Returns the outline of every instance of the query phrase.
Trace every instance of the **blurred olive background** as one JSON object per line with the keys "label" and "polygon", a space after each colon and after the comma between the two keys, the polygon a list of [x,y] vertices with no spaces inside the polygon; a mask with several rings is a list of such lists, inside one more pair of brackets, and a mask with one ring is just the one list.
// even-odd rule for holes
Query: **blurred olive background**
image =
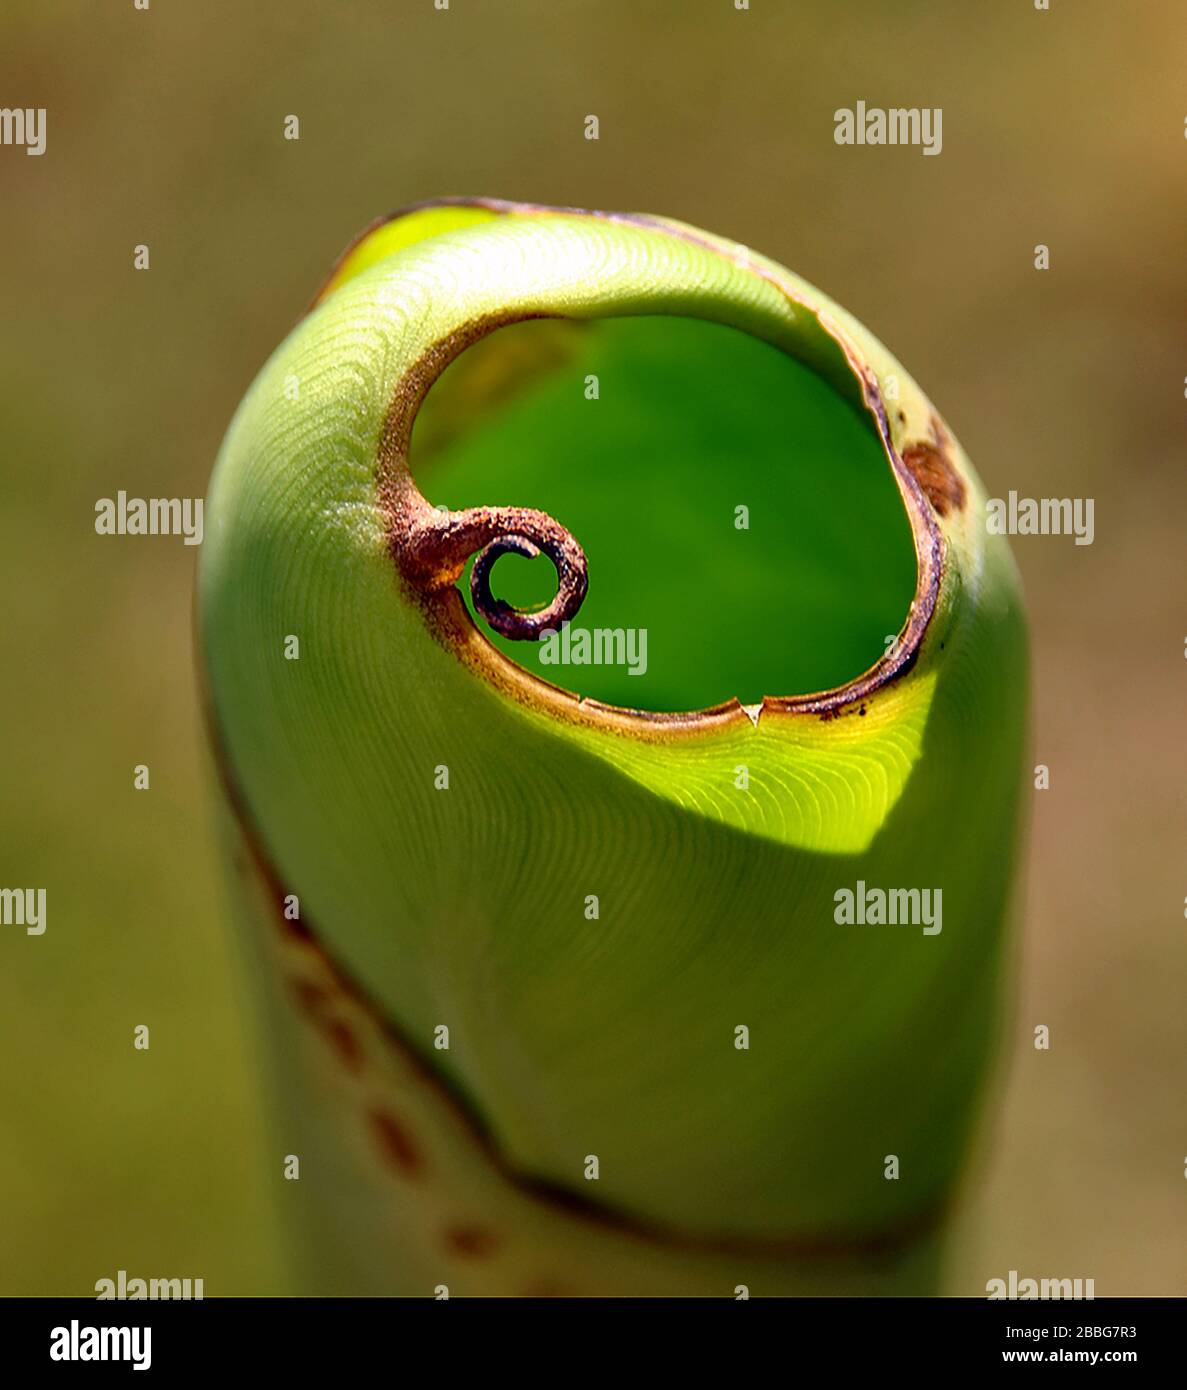
{"label": "blurred olive background", "polygon": [[[1184,723],[1187,472],[1183,469],[1187,18],[1180,4],[1007,0],[977,7],[964,0],[751,0],[509,0],[262,2],[7,0],[0,23],[0,105],[48,107],[48,150],[41,159],[0,147],[0,368],[3,801],[0,880],[48,888],[47,934],[0,927],[0,1293],[88,1293],[102,1275],[204,1277],[207,1295],[291,1290],[281,1233],[284,1140],[265,1126],[261,1053],[214,856],[190,625],[195,550],[172,538],[99,538],[92,527],[100,496],[201,496],[223,432],[240,397],[347,240],[376,214],[420,198],[458,192],[674,215],[751,244],[817,282],[898,352],[959,434],[992,494],[1096,498],[1096,543],[1018,538],[1034,636],[1034,761],[1050,765],[1051,790],[1036,793],[1019,943],[1020,984],[992,1113],[965,1191],[948,1288],[978,1294],[994,1275],[1093,1277],[1098,1295],[1187,1292],[1187,1010],[1184,1006]],[[835,146],[832,111],[857,102],[943,107],[943,153]],[[132,790],[136,763],[151,766],[151,791]],[[133,1027],[151,1026],[151,1051],[133,1051]],[[133,271],[135,244],[150,246],[151,271]],[[1051,1051],[1033,1050],[1035,1025],[1051,1027]],[[281,138],[286,115],[300,116],[299,142]],[[1035,271],[1035,244],[1050,246],[1051,270]],[[600,140],[582,138],[585,115],[599,115]]]}

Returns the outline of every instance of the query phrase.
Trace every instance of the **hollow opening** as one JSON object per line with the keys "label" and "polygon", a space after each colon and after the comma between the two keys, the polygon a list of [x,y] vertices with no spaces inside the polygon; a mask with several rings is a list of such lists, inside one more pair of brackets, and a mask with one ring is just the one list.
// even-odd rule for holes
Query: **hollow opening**
{"label": "hollow opening", "polygon": [[[871,417],[812,371],[754,336],[709,322],[673,316],[591,321],[534,320],[501,328],[459,355],[429,391],[412,429],[411,467],[425,497],[438,506],[518,505],[545,511],[570,531],[586,552],[589,594],[568,631],[543,642],[517,642],[494,633],[472,606],[468,570],[459,586],[476,625],[509,659],[552,684],[610,704],[651,711],[688,710],[835,688],[868,670],[902,626],[915,592],[917,570],[909,523]],[[542,607],[556,590],[551,562],[506,554],[491,570],[491,591],[520,609]]]}

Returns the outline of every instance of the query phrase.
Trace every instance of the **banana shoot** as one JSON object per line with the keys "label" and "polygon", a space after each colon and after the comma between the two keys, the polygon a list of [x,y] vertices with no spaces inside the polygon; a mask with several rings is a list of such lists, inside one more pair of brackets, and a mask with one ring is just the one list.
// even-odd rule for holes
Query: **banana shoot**
{"label": "banana shoot", "polygon": [[[311,308],[262,370],[231,423],[210,487],[199,593],[199,649],[239,912],[267,1022],[283,1150],[300,1168],[282,1194],[310,1256],[302,1290],[362,1294],[677,1294],[913,1292],[933,1287],[937,1241],[972,1134],[998,1029],[1025,734],[1026,647],[1017,576],[1004,539],[986,534],[983,489],[956,439],[904,368],[849,314],[790,272],[739,245],[665,219],[459,199],[416,207],[375,224],[347,250]],[[849,463],[822,445],[814,470],[821,563],[870,504],[883,519],[844,575],[823,575],[841,599],[817,631],[780,619],[777,604],[811,578],[812,535],[760,562],[726,503],[734,449],[765,450],[772,477],[797,479],[797,455],[780,420],[784,370],[807,406],[853,441]],[[573,660],[581,642],[618,629],[648,633],[633,662]],[[651,555],[612,545],[638,523],[672,551],[659,582],[647,577]],[[722,393],[741,398],[742,442],[705,414]],[[598,455],[575,420],[619,420],[615,447]],[[553,594],[530,593],[539,569],[556,570]],[[510,601],[503,575],[518,567],[524,598]],[[580,484],[590,503],[557,510]]]}

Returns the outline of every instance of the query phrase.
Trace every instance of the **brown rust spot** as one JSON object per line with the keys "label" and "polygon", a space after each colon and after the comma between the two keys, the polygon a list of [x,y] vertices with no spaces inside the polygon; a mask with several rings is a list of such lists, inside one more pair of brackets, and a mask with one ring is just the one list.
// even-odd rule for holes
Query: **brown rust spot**
{"label": "brown rust spot", "polygon": [[368,1112],[367,1119],[373,1136],[385,1161],[405,1177],[418,1177],[422,1171],[423,1161],[420,1151],[402,1125],[389,1112],[374,1109]]}
{"label": "brown rust spot", "polygon": [[561,1282],[548,1279],[544,1279],[523,1287],[519,1296],[530,1299],[565,1298],[578,1296],[573,1288]]}
{"label": "brown rust spot", "polygon": [[291,978],[290,983],[295,997],[302,1010],[316,1017],[326,1005],[330,997],[328,991],[315,982],[301,978]]}
{"label": "brown rust spot", "polygon": [[443,1233],[443,1238],[446,1245],[453,1253],[464,1258],[482,1259],[490,1257],[498,1247],[498,1238],[486,1228],[469,1225],[449,1227]]}
{"label": "brown rust spot", "polygon": [[343,1019],[320,1016],[316,1020],[323,1035],[334,1049],[347,1068],[353,1072],[360,1072],[363,1061],[363,1050],[354,1032]]}
{"label": "brown rust spot", "polygon": [[945,516],[952,510],[963,510],[966,498],[966,488],[949,459],[943,444],[923,441],[912,445],[903,450],[901,458],[939,516]]}

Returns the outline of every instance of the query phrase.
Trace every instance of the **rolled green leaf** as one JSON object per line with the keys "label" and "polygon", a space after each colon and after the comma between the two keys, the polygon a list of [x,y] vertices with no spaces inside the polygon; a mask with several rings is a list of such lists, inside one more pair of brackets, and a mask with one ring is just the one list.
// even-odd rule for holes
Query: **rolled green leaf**
{"label": "rolled green leaf", "polygon": [[[907,1292],[933,1287],[939,1237],[976,1120],[1003,1004],[1003,942],[1011,894],[1025,735],[1026,643],[1017,576],[1004,539],[986,534],[983,489],[955,438],[902,366],[851,316],[790,272],[743,247],[666,219],[461,200],[416,207],[376,224],[348,249],[310,310],[261,371],[230,425],[210,488],[199,592],[200,651],[241,927],[265,1009],[284,1154],[299,1158],[299,1177],[281,1192],[310,1261],[295,1271],[302,1290],[379,1294],[679,1294]],[[607,528],[640,494],[672,514],[667,540],[696,525],[733,448],[696,403],[730,382],[761,420],[781,407],[766,370],[791,358],[807,400],[855,436],[854,488],[890,482],[885,545],[909,531],[914,593],[896,636],[865,672],[810,695],[735,690],[719,648],[740,628],[755,682],[793,636],[763,616],[763,592],[723,613],[714,605],[714,552],[688,549],[686,583],[651,583],[644,555],[609,557],[582,534],[581,517],[521,504],[516,478],[563,489],[580,454],[570,384],[600,376],[620,384],[623,437],[600,490]],[[666,633],[650,681],[540,664],[609,595],[647,610]],[[551,559],[557,591],[541,608],[499,598],[504,553]],[[881,540],[855,556],[847,602],[873,631],[893,585],[877,579]],[[813,479],[827,505],[821,529],[848,527],[845,461],[823,448]],[[800,557],[789,552],[763,580],[766,591],[794,590]],[[687,432],[668,454],[643,420],[649,409]],[[842,611],[801,659],[842,662],[830,645]],[[432,487],[442,487],[479,489],[472,506],[449,507]],[[527,361],[510,326],[544,320]]]}

